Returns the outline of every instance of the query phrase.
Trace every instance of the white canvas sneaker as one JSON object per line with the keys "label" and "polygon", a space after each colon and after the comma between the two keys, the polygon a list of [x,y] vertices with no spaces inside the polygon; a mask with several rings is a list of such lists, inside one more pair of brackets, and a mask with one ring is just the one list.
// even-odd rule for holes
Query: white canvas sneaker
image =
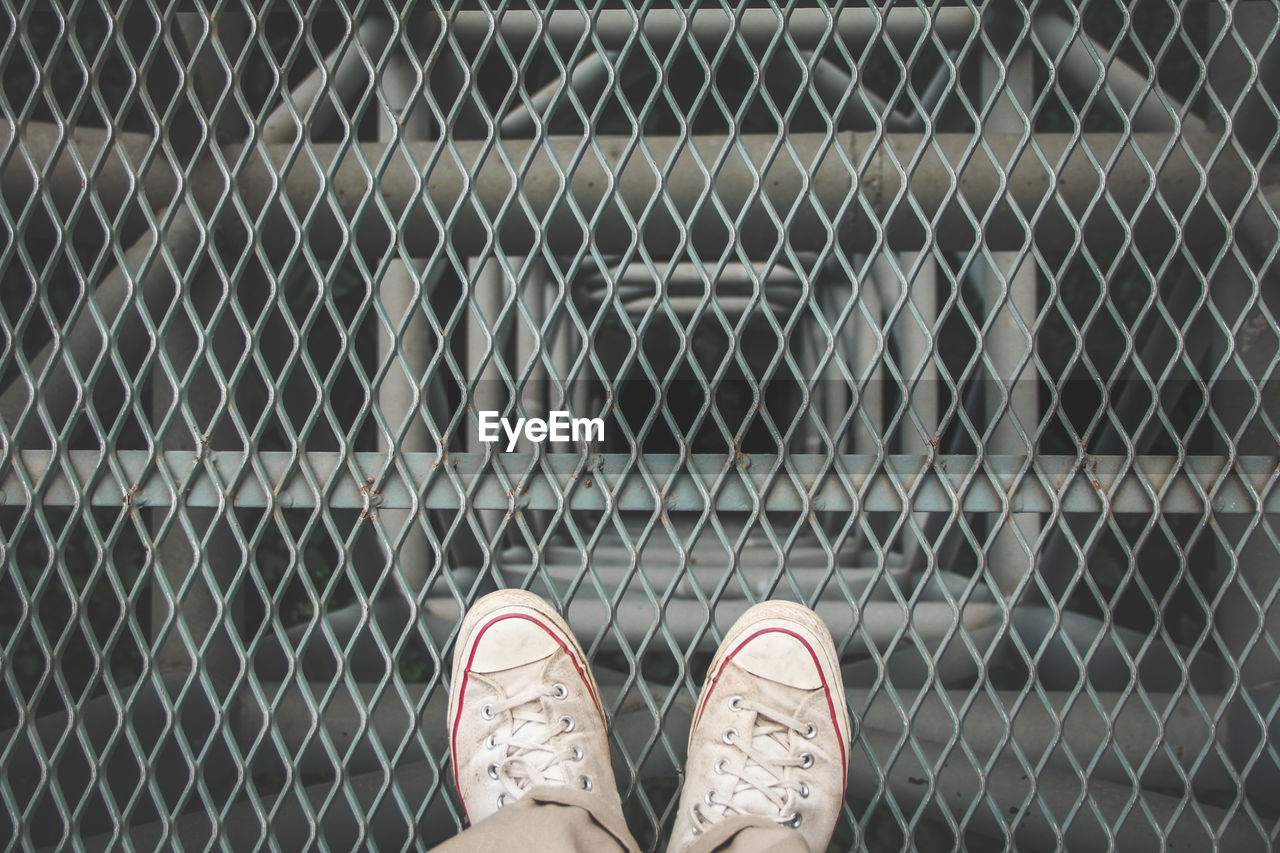
{"label": "white canvas sneaker", "polygon": [[844,800],[851,735],[851,724],[834,644],[826,626],[812,610],[791,602],[775,601],[754,605],[733,625],[713,659],[693,720],[682,795],[669,850],[684,851],[698,836],[728,816],[744,814],[763,816],[801,832],[811,850],[826,850]]}
{"label": "white canvas sneaker", "polygon": [[503,590],[484,596],[465,614],[454,653],[449,704],[450,743],[455,782],[472,825],[519,798],[535,785],[565,785],[597,792],[618,801],[608,745],[605,713],[585,655],[565,623],[542,598],[522,590]]}

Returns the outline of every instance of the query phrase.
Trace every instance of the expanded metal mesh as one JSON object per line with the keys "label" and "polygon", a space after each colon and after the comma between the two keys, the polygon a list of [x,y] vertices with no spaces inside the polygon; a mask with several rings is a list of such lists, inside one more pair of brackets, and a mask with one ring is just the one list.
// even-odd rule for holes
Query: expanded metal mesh
{"label": "expanded metal mesh", "polygon": [[[834,631],[857,724],[846,807],[831,848],[1270,848],[1276,841],[1280,675],[1275,467],[1279,399],[1269,388],[1280,348],[1273,263],[1279,230],[1266,167],[1277,142],[1275,2],[751,4],[505,4],[133,2],[5,4],[0,69],[0,320],[3,330],[0,623],[0,838],[17,847],[406,849],[453,835],[463,820],[446,768],[447,665],[461,610],[490,588],[524,585],[555,601],[588,650],[612,717],[612,746],[629,822],[645,846],[661,849],[674,817],[692,703],[720,635],[750,602],[781,596],[814,605]],[[602,439],[482,443],[479,412],[603,419]]]}

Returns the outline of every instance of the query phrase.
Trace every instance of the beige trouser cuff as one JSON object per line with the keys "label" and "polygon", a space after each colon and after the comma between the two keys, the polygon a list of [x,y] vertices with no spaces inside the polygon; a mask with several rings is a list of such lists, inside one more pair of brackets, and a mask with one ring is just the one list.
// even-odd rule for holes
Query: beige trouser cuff
{"label": "beige trouser cuff", "polygon": [[607,852],[612,850],[639,853],[638,846],[626,827],[618,802],[606,796],[561,785],[533,787],[519,799],[434,849],[438,853],[510,853],[524,849],[542,853],[557,851]]}
{"label": "beige trouser cuff", "polygon": [[[436,853],[510,853],[524,849],[539,853],[566,851],[570,853],[638,853],[638,846],[627,828],[619,804],[610,797],[565,786],[535,786],[518,800],[436,848]],[[724,819],[697,838],[688,853],[810,853],[802,835],[767,818],[741,815]]]}
{"label": "beige trouser cuff", "polygon": [[737,815],[718,822],[697,838],[685,853],[712,853],[716,851],[730,853],[811,853],[802,835],[794,829],[782,826],[770,819],[758,816]]}

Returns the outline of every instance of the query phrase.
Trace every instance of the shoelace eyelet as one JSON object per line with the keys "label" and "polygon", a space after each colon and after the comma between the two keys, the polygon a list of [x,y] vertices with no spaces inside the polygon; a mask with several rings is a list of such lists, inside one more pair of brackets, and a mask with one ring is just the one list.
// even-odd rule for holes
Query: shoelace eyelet
{"label": "shoelace eyelet", "polygon": [[566,686],[561,683],[555,683],[553,686],[553,690],[552,697],[558,700],[562,700],[568,697],[568,691]]}
{"label": "shoelace eyelet", "polygon": [[714,797],[714,791],[708,790],[704,796],[703,800],[706,805],[711,806],[715,806],[716,804]]}
{"label": "shoelace eyelet", "polygon": [[722,740],[726,745],[733,745],[733,740],[731,739],[737,736],[737,731],[733,728],[728,728],[723,731]]}
{"label": "shoelace eyelet", "polygon": [[487,769],[487,772],[490,778],[494,780],[498,780],[499,776],[499,768],[497,764],[490,764]]}
{"label": "shoelace eyelet", "polygon": [[573,761],[582,761],[584,757],[583,751],[577,746],[573,746]]}
{"label": "shoelace eyelet", "polygon": [[498,809],[502,809],[506,802],[507,795],[504,793],[500,793],[497,798],[496,804]]}
{"label": "shoelace eyelet", "polygon": [[743,710],[741,704],[742,698],[740,695],[736,695],[731,697],[728,703],[728,706],[731,711],[737,712]]}
{"label": "shoelace eyelet", "polygon": [[495,716],[492,711],[492,704],[485,704],[481,709],[480,714],[482,719],[488,721],[494,720]]}
{"label": "shoelace eyelet", "polygon": [[784,825],[793,828],[799,828],[803,821],[802,815],[798,812],[794,812],[790,817],[781,822]]}
{"label": "shoelace eyelet", "polygon": [[811,722],[807,723],[808,729],[803,735],[804,738],[811,740],[816,737],[817,729],[815,725]]}
{"label": "shoelace eyelet", "polygon": [[486,748],[492,750],[497,748],[496,734],[492,734],[486,739],[485,744]]}
{"label": "shoelace eyelet", "polygon": [[718,775],[723,775],[727,760],[722,758],[716,761],[713,767],[713,772]]}
{"label": "shoelace eyelet", "polygon": [[810,795],[810,791],[809,786],[805,783],[801,783],[799,790],[799,796],[802,798],[808,798]]}
{"label": "shoelace eyelet", "polygon": [[584,775],[580,777],[580,786],[585,791],[591,791],[593,787],[592,779]]}
{"label": "shoelace eyelet", "polygon": [[814,759],[811,753],[803,753],[800,757],[801,760],[800,769],[808,769],[812,767],[814,763]]}
{"label": "shoelace eyelet", "polygon": [[573,731],[575,727],[574,719],[570,715],[566,715],[559,718],[559,723],[564,727],[561,733],[568,733]]}

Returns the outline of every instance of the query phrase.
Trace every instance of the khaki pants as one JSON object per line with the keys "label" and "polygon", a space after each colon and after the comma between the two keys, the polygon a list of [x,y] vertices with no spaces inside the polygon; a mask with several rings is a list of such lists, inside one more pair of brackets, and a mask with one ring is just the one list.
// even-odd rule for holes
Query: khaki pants
{"label": "khaki pants", "polygon": [[[638,853],[638,846],[627,829],[621,812],[602,796],[560,786],[544,786],[533,788],[517,801],[434,849],[438,853],[555,853],[559,851],[580,851],[584,853]],[[698,839],[689,853],[811,853],[800,833],[763,818],[740,816],[724,820]]]}

